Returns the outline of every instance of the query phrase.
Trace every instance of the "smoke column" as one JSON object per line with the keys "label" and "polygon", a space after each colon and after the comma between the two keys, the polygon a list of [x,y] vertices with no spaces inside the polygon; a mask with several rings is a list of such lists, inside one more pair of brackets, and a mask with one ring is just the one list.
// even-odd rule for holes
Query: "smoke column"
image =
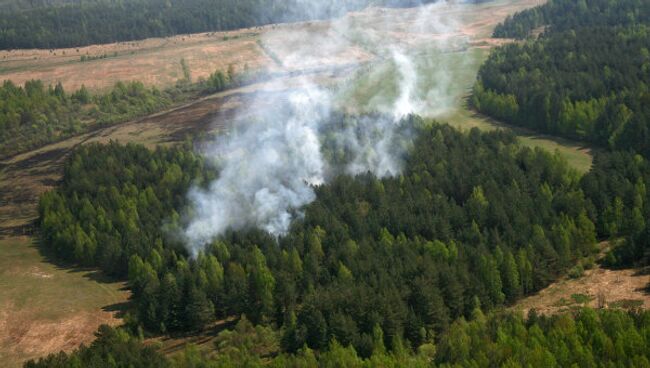
{"label": "smoke column", "polygon": [[[451,105],[447,92],[450,81],[447,65],[436,65],[436,83],[421,90],[419,70],[411,54],[421,46],[410,44],[424,38],[427,48],[447,49],[451,47],[448,35],[458,32],[453,9],[456,5],[443,2],[407,10],[385,9],[369,9],[328,22],[319,22],[318,32],[291,28],[268,32],[261,41],[268,45],[280,45],[282,67],[295,70],[315,68],[324,65],[340,66],[345,63],[336,59],[347,52],[355,52],[370,63],[388,63],[395,69],[396,97],[391,101],[377,104],[378,96],[370,96],[377,111],[386,113],[380,117],[359,117],[354,125],[332,130],[332,112],[345,107],[339,105],[338,93],[351,85],[338,88],[324,87],[317,82],[318,74],[307,73],[291,82],[277,88],[277,93],[259,93],[252,104],[241,111],[242,121],[233,131],[208,145],[203,153],[220,167],[219,177],[206,188],[193,188],[188,194],[192,209],[183,238],[194,256],[216,237],[231,229],[236,230],[248,227],[258,227],[278,236],[286,233],[292,220],[302,215],[301,209],[315,199],[314,186],[326,183],[328,178],[340,173],[323,157],[323,131],[328,130],[335,146],[344,148],[353,156],[343,171],[351,175],[370,172],[380,177],[398,175],[401,169],[401,158],[406,148],[395,144],[396,136],[404,133],[397,128],[401,119],[410,114],[439,113],[446,111]],[[365,24],[366,13],[373,13],[371,25]],[[400,22],[392,15],[409,14]]]}

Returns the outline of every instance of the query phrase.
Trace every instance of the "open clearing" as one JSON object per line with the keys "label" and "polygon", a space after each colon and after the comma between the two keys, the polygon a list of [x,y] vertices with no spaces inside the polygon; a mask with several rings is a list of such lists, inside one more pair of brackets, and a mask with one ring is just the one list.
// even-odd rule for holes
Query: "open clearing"
{"label": "open clearing", "polygon": [[0,333],[0,361],[3,367],[18,366],[24,360],[41,356],[55,351],[75,349],[80,343],[90,343],[94,338],[94,333],[100,324],[115,325],[121,323],[116,315],[128,298],[129,294],[122,283],[108,282],[96,271],[57,266],[39,250],[29,237],[13,237],[0,240]]}
{"label": "open clearing", "polygon": [[[597,261],[591,269],[586,270],[582,276],[575,278],[566,276],[535,294],[521,300],[509,309],[527,314],[531,309],[535,309],[537,313],[546,315],[564,312],[583,307],[602,308],[613,308],[632,309],[641,308],[646,309],[650,308],[650,274],[648,270],[628,269],[611,270],[601,267]],[[602,260],[610,249],[610,242],[605,241],[599,244],[598,260]]]}
{"label": "open clearing", "polygon": [[[519,311],[526,315],[531,309],[535,309],[537,313],[548,315],[563,312],[582,307],[603,308],[615,308],[630,309],[641,308],[646,309],[650,308],[650,273],[635,269],[613,270],[602,268],[597,262],[592,269],[586,270],[582,276],[577,278],[564,277],[536,294],[522,299],[509,309]],[[599,258],[603,257],[609,249],[609,242],[600,243],[601,250]]]}
{"label": "open clearing", "polygon": [[[106,89],[118,81],[139,80],[148,85],[163,87],[172,85],[183,76],[180,60],[184,58],[189,66],[193,79],[204,78],[217,69],[226,70],[232,63],[239,71],[247,65],[253,71],[265,71],[294,70],[305,65],[360,62],[371,56],[360,45],[334,53],[320,32],[328,23],[324,21],[289,24],[272,25],[235,31],[206,33],[74,48],[46,50],[14,50],[0,51],[0,80],[8,79],[20,85],[31,79],[41,79],[47,84],[62,83],[67,90],[77,89],[83,84],[94,90]],[[349,18],[352,30],[345,37],[353,38],[362,29],[366,38],[389,37],[418,45],[422,45],[447,36],[435,33],[427,34],[427,19],[417,19],[418,12],[412,9],[371,9],[351,14]],[[445,19],[461,13],[462,25],[455,30],[453,36],[457,38],[469,39],[473,45],[485,47],[502,41],[488,39],[493,27],[508,15],[539,4],[541,0],[498,0],[480,5],[462,5],[436,11],[440,19]],[[287,49],[288,44],[274,41],[289,34],[295,34],[293,39],[302,41],[302,45],[318,45],[322,53],[310,56],[309,60],[296,60],[281,67],[269,55],[265,49],[275,52],[285,61],[287,51],[296,54],[294,49]],[[405,32],[414,22],[419,22],[417,32]],[[81,61],[82,56],[90,57],[89,61]],[[105,55],[104,59],[93,59]]]}
{"label": "open clearing", "polygon": [[[593,160],[591,147],[565,139],[537,133],[526,129],[507,125],[473,111],[467,105],[467,98],[471,92],[479,67],[488,56],[489,50],[482,47],[474,47],[466,49],[441,53],[427,51],[414,55],[415,67],[421,76],[416,85],[415,94],[423,103],[418,108],[419,115],[432,117],[441,122],[447,123],[461,130],[476,128],[483,130],[505,129],[514,131],[519,137],[522,144],[533,148],[537,147],[553,152],[558,152],[577,172],[584,173],[589,172]],[[395,66],[389,62],[362,67],[358,77],[348,82],[348,86],[342,89],[339,102],[344,110],[354,113],[362,113],[393,106],[398,97],[397,89],[399,74]]]}
{"label": "open clearing", "polygon": [[463,105],[459,105],[457,109],[452,110],[450,114],[440,119],[461,130],[476,128],[483,130],[506,129],[514,131],[517,135],[521,144],[533,148],[540,148],[554,153],[557,152],[566,160],[568,164],[582,174],[586,173],[591,169],[593,161],[592,151],[595,149],[584,144],[558,137],[542,134],[519,127],[507,126],[500,122],[469,109]]}
{"label": "open clearing", "polygon": [[[67,90],[74,90],[84,85],[93,90],[105,90],[119,81],[139,80],[148,85],[163,87],[172,85],[183,76],[180,60],[184,58],[191,70],[193,79],[206,78],[217,69],[226,70],[230,64],[242,68],[246,65],[255,70],[274,65],[257,46],[259,32],[251,29],[226,33],[208,33],[103,45],[95,45],[81,48],[48,50],[22,50],[0,51],[0,79],[8,79],[20,85],[29,79],[41,79],[47,84],[55,84],[60,81]],[[95,58],[103,55],[108,57],[89,61],[81,61],[82,56]]]}
{"label": "open clearing", "polygon": [[536,294],[522,300],[512,307],[513,310],[521,311],[526,315],[533,307],[539,314],[552,314],[567,311],[573,308],[586,306],[594,308],[600,307],[599,302],[610,308],[650,308],[650,294],[645,290],[650,280],[650,276],[634,269],[618,270],[608,270],[597,266],[593,269],[585,271],[585,275],[577,279],[564,278]]}

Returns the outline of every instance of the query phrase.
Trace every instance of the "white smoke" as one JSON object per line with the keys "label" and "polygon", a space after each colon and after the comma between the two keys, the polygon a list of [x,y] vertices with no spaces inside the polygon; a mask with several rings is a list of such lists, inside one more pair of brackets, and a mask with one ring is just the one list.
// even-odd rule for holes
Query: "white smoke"
{"label": "white smoke", "polygon": [[421,110],[422,102],[416,98],[417,74],[413,61],[409,58],[400,50],[396,48],[392,52],[392,57],[395,63],[402,82],[399,86],[399,96],[397,99],[393,108],[393,114],[395,119],[399,119],[409,114],[417,112]]}
{"label": "white smoke", "polygon": [[[411,54],[419,47],[432,47],[442,49],[449,46],[445,36],[455,32],[452,6],[444,2],[409,10],[385,9],[372,9],[352,14],[330,22],[316,22],[312,28],[287,25],[264,35],[261,41],[267,48],[275,50],[273,57],[281,59],[281,67],[290,72],[310,70],[327,66],[334,70],[352,64],[392,64],[396,71],[396,97],[390,103],[383,103],[375,110],[389,114],[360,117],[346,125],[332,122],[334,111],[341,109],[340,92],[351,86],[326,87],[320,83],[324,73],[306,73],[285,88],[276,88],[285,92],[258,94],[255,101],[240,114],[247,117],[229,134],[221,137],[211,144],[204,154],[215,161],[220,168],[219,178],[205,188],[193,188],[188,195],[193,209],[184,235],[190,251],[196,255],[204,246],[229,229],[237,230],[247,227],[258,227],[278,236],[286,233],[292,220],[301,214],[301,209],[315,199],[314,186],[325,183],[328,178],[341,173],[323,155],[323,132],[327,131],[329,144],[348,153],[349,158],[343,171],[349,174],[372,173],[380,177],[398,175],[402,169],[401,160],[407,148],[396,138],[404,136],[398,122],[410,114],[421,114],[428,110],[445,111],[450,103],[444,96],[450,80],[442,75],[436,84],[422,89],[420,72]],[[445,74],[446,65],[439,65]],[[354,78],[346,83],[355,84]]]}
{"label": "white smoke", "polygon": [[189,192],[190,201],[194,204],[193,220],[186,230],[187,239],[194,250],[210,241],[215,236],[230,228],[239,229],[249,225],[260,227],[273,234],[281,234],[287,229],[293,216],[291,212],[314,200],[315,196],[311,186],[323,184],[325,171],[318,134],[319,125],[329,117],[328,94],[317,88],[304,88],[288,94],[285,111],[275,111],[268,117],[247,125],[242,129],[220,139],[205,153],[212,157],[217,157],[222,168],[218,179],[211,184],[207,190],[195,188]]}

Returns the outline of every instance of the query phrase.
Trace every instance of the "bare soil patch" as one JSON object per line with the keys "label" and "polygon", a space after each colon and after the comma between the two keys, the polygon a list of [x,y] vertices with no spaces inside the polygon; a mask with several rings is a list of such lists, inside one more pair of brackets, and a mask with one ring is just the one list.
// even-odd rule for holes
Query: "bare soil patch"
{"label": "bare soil patch", "polygon": [[[523,299],[510,309],[520,311],[526,315],[533,307],[538,313],[547,315],[568,311],[575,308],[585,307],[598,308],[619,308],[628,309],[641,308],[646,309],[650,308],[650,293],[648,289],[650,282],[650,274],[639,269],[630,269],[616,270],[606,269],[597,264],[592,269],[586,270],[582,276],[578,278],[565,277],[547,287],[536,294]],[[600,259],[604,256],[609,244],[605,242],[600,244],[601,250]]]}
{"label": "bare soil patch", "polygon": [[634,269],[620,270],[609,270],[598,267],[594,269],[586,271],[584,276],[578,279],[564,279],[552,285],[533,296],[527,298],[516,304],[512,309],[522,311],[526,314],[533,308],[540,314],[553,314],[569,310],[574,307],[585,306],[595,308],[600,307],[598,298],[604,298],[605,306],[614,308],[621,307],[627,307],[650,308],[650,295],[645,289],[650,281],[650,276],[644,275],[638,270]]}

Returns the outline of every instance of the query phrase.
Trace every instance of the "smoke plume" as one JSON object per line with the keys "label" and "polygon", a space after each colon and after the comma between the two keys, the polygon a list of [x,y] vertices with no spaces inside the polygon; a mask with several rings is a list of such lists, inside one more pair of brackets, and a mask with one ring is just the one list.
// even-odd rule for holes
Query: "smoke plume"
{"label": "smoke plume", "polygon": [[[208,145],[203,154],[214,161],[220,170],[218,178],[206,188],[194,187],[188,195],[193,209],[183,235],[191,252],[195,255],[207,244],[227,230],[257,227],[279,236],[287,231],[292,220],[302,215],[302,209],[315,199],[314,186],[326,183],[329,178],[344,173],[352,175],[369,172],[381,177],[399,174],[407,145],[402,143],[409,133],[400,122],[410,114],[437,115],[449,109],[454,99],[448,95],[451,78],[448,64],[428,65],[426,53],[445,53],[464,43],[457,38],[456,5],[443,2],[411,9],[393,9],[371,8],[327,22],[281,26],[264,34],[261,41],[267,50],[272,50],[279,70],[293,73],[291,78],[279,78],[275,83],[287,83],[272,93],[258,93],[251,104],[241,108],[241,119],[230,132]],[[359,79],[383,68],[388,72],[378,78],[388,87],[359,91]],[[343,168],[325,158],[324,147],[326,140],[329,147],[347,153]],[[344,124],[335,120],[343,118],[337,111],[375,111],[379,113],[353,118]],[[322,11],[311,1],[304,1],[307,11]],[[423,73],[432,74],[436,81],[423,84]],[[335,84],[323,83],[324,76],[335,75]],[[364,98],[351,98],[362,93]]]}

